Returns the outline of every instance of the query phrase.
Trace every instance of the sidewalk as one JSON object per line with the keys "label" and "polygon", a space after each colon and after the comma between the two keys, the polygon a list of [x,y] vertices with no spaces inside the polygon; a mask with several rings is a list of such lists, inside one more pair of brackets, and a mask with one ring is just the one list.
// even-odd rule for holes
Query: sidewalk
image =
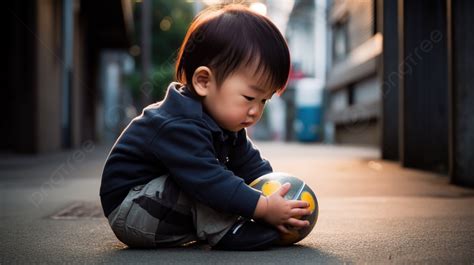
{"label": "sidewalk", "polygon": [[77,150],[38,157],[1,158],[0,167],[0,233],[1,239],[0,264],[48,263],[71,263],[78,264],[101,263],[126,264],[130,263],[251,264],[312,264],[329,263],[333,264],[354,263],[423,263],[438,264],[453,263],[474,264],[474,226],[474,190],[449,185],[447,177],[420,171],[401,168],[395,163],[377,160],[378,150],[360,148],[317,145],[258,143],[263,153],[272,163],[275,170],[289,172],[305,180],[316,191],[320,206],[320,217],[313,232],[297,246],[260,252],[239,252],[211,251],[205,247],[152,250],[132,250],[127,248],[116,239],[108,227],[105,219],[96,214],[75,218],[52,217],[74,203],[81,203],[96,207],[99,199],[98,193],[103,162],[109,150],[107,146],[86,145]]}

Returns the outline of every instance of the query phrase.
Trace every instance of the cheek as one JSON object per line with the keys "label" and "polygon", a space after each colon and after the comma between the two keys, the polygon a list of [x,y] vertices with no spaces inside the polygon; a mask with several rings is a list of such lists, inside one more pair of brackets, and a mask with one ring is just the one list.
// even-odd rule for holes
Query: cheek
{"label": "cheek", "polygon": [[226,110],[228,117],[234,121],[242,122],[246,117],[248,112],[248,109],[246,105],[237,104],[232,107],[233,106],[226,106]]}
{"label": "cheek", "polygon": [[245,106],[238,106],[235,108],[233,108],[232,112],[231,110],[231,115],[235,118],[241,119],[242,117],[246,117],[248,112],[248,108]]}

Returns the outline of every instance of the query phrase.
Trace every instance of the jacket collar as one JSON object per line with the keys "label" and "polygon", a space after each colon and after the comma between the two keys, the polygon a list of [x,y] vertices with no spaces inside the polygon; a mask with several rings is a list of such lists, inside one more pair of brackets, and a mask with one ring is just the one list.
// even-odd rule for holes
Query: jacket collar
{"label": "jacket collar", "polygon": [[221,128],[209,114],[204,109],[200,100],[188,87],[176,82],[172,82],[168,87],[165,99],[162,101],[161,108],[167,112],[173,114],[191,118],[201,118],[209,129],[210,129],[214,136],[218,136],[223,141],[230,139],[234,145],[237,139],[238,133],[229,131]]}

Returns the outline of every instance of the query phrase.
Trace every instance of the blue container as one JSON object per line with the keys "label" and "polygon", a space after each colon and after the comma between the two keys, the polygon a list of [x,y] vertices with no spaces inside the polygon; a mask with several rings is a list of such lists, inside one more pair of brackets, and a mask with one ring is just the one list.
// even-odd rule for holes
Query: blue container
{"label": "blue container", "polygon": [[296,112],[297,120],[297,140],[307,142],[314,141],[321,141],[321,106],[305,106],[297,108],[297,114]]}
{"label": "blue container", "polygon": [[296,85],[296,93],[295,97],[296,113],[295,128],[296,136],[299,141],[305,142],[320,141],[321,139],[321,124],[322,110],[321,106],[323,89],[321,80],[313,78],[305,78],[298,81]]}

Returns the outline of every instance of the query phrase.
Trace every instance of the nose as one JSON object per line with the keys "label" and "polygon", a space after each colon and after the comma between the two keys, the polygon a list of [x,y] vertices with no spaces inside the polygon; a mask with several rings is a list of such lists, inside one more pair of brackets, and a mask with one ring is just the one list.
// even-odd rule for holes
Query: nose
{"label": "nose", "polygon": [[261,107],[257,104],[253,105],[250,109],[249,108],[248,115],[252,117],[257,117],[258,119],[260,112],[261,114],[262,108],[263,107]]}

